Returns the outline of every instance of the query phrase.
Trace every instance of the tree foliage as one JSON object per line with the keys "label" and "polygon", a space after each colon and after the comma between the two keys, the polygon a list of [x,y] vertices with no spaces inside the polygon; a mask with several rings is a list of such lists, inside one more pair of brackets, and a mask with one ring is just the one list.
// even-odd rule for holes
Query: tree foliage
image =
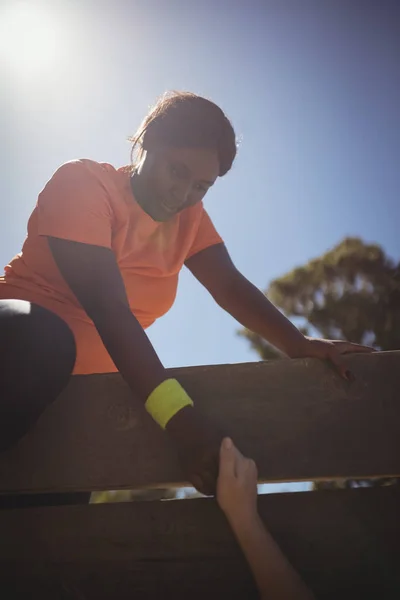
{"label": "tree foliage", "polygon": [[[388,257],[380,246],[373,244],[367,244],[357,238],[346,238],[342,242],[322,256],[312,260],[306,264],[271,282],[265,295],[291,319],[300,318],[304,323],[304,331],[328,339],[340,339],[369,344],[381,350],[391,350],[400,348],[400,262],[397,264]],[[239,333],[246,337],[263,360],[279,356],[262,338],[251,332],[244,330]]]}

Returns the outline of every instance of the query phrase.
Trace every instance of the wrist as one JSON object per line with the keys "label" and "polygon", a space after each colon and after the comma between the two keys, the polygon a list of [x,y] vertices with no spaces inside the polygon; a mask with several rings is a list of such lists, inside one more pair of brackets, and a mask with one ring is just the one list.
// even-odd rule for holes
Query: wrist
{"label": "wrist", "polygon": [[193,402],[186,392],[176,379],[166,379],[158,387],[154,389],[147,399],[145,404],[145,408],[157,423],[165,430],[170,421],[180,412],[184,409],[189,407],[193,407]]}
{"label": "wrist", "polygon": [[177,439],[182,439],[188,436],[192,430],[190,426],[195,415],[194,407],[189,405],[184,407],[175,414],[168,422],[165,428],[168,433]]}
{"label": "wrist", "polygon": [[301,358],[307,356],[310,340],[299,331],[299,335],[297,338],[288,348],[286,352],[289,358],[295,359],[296,358]]}
{"label": "wrist", "polygon": [[247,532],[251,532],[254,528],[258,527],[261,521],[260,517],[258,513],[257,508],[247,510],[239,509],[235,508],[234,510],[224,510],[224,513],[231,527],[235,532],[237,534],[246,534]]}

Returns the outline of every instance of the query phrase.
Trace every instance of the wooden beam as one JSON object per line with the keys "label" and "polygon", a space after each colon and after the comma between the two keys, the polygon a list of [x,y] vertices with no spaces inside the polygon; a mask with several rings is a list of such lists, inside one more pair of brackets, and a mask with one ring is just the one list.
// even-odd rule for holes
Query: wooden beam
{"label": "wooden beam", "polygon": [[[356,376],[356,382],[350,384],[339,378],[327,364],[314,360],[284,360],[236,365],[197,367],[171,371],[171,376],[177,376],[192,396],[200,410],[225,426],[243,452],[257,460],[261,481],[288,481],[343,477],[395,476],[400,474],[400,437],[397,429],[400,419],[400,352],[386,352],[367,355],[351,355],[344,360]],[[16,446],[0,456],[0,492],[69,491],[171,486],[185,484],[171,443],[131,394],[128,387],[118,374],[73,377],[62,395],[42,416],[33,430]]]}
{"label": "wooden beam", "polygon": [[[213,499],[202,499],[25,509],[0,512],[0,527],[2,542],[0,546],[0,582],[3,596],[15,600],[30,597],[39,597],[44,600],[70,596],[58,596],[61,585],[81,593],[71,598],[85,598],[131,600],[135,598],[244,598],[249,599],[257,597],[251,575],[224,517]],[[400,486],[365,489],[266,495],[259,497],[259,511],[265,523],[290,560],[319,598],[326,600],[385,599],[400,597]]]}

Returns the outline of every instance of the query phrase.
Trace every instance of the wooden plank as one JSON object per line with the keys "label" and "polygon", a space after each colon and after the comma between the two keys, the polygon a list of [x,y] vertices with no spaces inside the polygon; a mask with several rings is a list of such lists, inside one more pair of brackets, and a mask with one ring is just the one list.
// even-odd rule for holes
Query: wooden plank
{"label": "wooden plank", "polygon": [[[136,503],[25,509],[0,512],[0,529],[2,536],[0,555],[1,589],[7,599],[16,600],[28,597],[39,597],[43,600],[58,598],[57,592],[63,581],[66,587],[78,589],[84,598],[96,600],[146,598],[257,598],[250,573],[224,517],[212,499]],[[259,510],[264,521],[288,557],[320,599],[332,599],[378,598],[382,600],[400,597],[400,486],[380,488],[268,495],[259,497]]]}
{"label": "wooden plank", "polygon": [[[313,360],[286,360],[235,365],[198,367],[171,371],[171,375],[178,377],[192,396],[200,410],[225,426],[243,452],[255,459],[259,467],[260,481],[288,481],[343,477],[394,476],[400,474],[400,437],[397,430],[400,417],[400,352],[386,352],[367,355],[351,355],[344,360],[356,375],[357,382],[350,384],[339,378],[327,364]],[[76,491],[180,485],[185,483],[177,462],[174,450],[166,435],[150,418],[139,403],[132,398],[128,387],[118,374],[74,377],[63,394],[43,415],[33,430],[16,446],[0,456],[0,492],[43,491]]]}

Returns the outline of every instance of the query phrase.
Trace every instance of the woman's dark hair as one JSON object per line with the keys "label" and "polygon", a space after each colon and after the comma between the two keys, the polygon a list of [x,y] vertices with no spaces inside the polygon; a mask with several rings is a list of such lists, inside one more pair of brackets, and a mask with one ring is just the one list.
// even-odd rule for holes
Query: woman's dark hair
{"label": "woman's dark hair", "polygon": [[167,92],[158,101],[145,118],[135,135],[128,139],[132,144],[131,158],[132,168],[141,159],[146,143],[146,135],[150,133],[158,140],[168,146],[179,147],[187,147],[208,148],[217,150],[219,158],[220,168],[219,176],[225,175],[230,169],[236,155],[237,148],[234,130],[229,120],[218,106],[209,100],[189,92]]}

